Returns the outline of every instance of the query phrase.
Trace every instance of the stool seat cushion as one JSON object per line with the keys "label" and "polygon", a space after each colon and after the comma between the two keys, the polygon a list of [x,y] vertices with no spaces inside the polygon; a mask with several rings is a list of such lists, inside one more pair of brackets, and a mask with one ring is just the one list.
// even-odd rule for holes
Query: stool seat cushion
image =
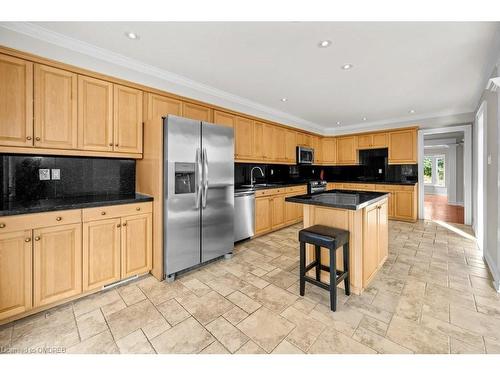
{"label": "stool seat cushion", "polygon": [[299,231],[299,241],[317,245],[323,247],[331,248],[333,247],[337,248],[349,242],[349,231],[333,227],[326,226],[322,225],[316,225],[303,229]]}

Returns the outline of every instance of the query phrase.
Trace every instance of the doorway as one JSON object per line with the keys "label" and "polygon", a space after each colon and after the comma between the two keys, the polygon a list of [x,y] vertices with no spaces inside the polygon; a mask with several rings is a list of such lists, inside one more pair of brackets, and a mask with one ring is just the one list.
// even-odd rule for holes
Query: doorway
{"label": "doorway", "polygon": [[486,186],[485,165],[485,157],[487,154],[485,136],[484,125],[486,121],[486,102],[483,102],[476,114],[475,123],[475,148],[477,153],[476,164],[476,174],[475,179],[477,186],[476,190],[477,194],[475,208],[476,213],[475,217],[476,219],[473,226],[476,236],[478,245],[481,250],[484,250],[484,246],[485,232],[484,228],[485,216],[485,209],[484,205],[485,201]]}

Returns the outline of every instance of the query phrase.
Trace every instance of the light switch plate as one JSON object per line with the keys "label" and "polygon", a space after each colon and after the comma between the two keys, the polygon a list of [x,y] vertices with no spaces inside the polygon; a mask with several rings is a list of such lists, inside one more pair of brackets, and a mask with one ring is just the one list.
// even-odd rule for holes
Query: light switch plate
{"label": "light switch plate", "polygon": [[382,174],[382,169],[378,169],[378,173],[381,174]]}
{"label": "light switch plate", "polygon": [[60,180],[60,169],[52,169],[51,172],[52,176],[52,180]]}
{"label": "light switch plate", "polygon": [[43,181],[44,180],[49,180],[51,179],[50,174],[50,169],[39,169],[39,180]]}
{"label": "light switch plate", "polygon": [[487,160],[487,164],[490,165],[492,164],[492,160],[491,155],[488,155]]}

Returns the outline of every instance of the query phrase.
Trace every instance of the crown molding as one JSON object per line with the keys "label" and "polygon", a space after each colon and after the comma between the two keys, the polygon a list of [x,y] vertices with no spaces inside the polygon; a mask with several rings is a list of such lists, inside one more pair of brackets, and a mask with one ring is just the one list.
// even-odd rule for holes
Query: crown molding
{"label": "crown molding", "polygon": [[[42,27],[29,22],[0,22],[0,27],[47,43],[97,59],[146,75],[161,79],[165,83],[169,83],[196,92],[250,109],[260,117],[264,115],[270,116],[269,120],[280,122],[286,121],[286,125],[322,134],[326,131],[323,126],[279,110],[264,105],[214,87],[194,81],[188,78],[140,61],[64,35]],[[172,88],[155,87],[170,92]],[[207,101],[200,98],[192,98]],[[118,77],[125,79],[127,77]]]}

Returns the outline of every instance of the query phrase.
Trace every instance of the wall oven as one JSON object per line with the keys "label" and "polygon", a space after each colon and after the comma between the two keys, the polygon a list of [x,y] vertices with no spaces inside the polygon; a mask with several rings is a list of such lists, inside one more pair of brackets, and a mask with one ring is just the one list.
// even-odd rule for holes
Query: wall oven
{"label": "wall oven", "polygon": [[297,145],[296,152],[296,158],[297,164],[313,164],[314,160],[314,149],[308,147],[298,146]]}

